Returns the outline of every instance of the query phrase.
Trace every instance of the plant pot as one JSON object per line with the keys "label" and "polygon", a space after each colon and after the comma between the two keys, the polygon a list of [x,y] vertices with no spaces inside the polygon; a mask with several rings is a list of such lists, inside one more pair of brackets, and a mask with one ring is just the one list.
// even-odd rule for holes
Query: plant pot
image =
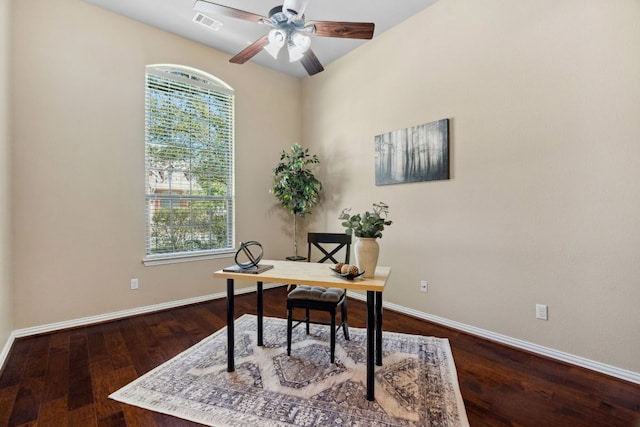
{"label": "plant pot", "polygon": [[356,241],[354,245],[354,252],[356,264],[361,271],[364,270],[363,278],[374,278],[379,252],[379,245],[376,238],[356,238]]}

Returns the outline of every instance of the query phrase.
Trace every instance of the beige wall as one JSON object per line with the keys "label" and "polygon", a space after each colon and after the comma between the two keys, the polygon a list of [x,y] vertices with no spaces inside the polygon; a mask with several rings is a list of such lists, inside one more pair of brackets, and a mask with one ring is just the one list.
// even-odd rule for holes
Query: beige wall
{"label": "beige wall", "polygon": [[[290,255],[290,223],[268,192],[272,169],[282,149],[299,140],[321,156],[320,176],[326,187],[324,206],[307,219],[307,228],[341,231],[337,216],[343,206],[363,210],[380,199],[390,204],[393,224],[382,240],[381,263],[394,267],[385,299],[405,307],[631,370],[640,372],[637,303],[640,299],[638,248],[640,244],[640,192],[637,165],[640,152],[640,98],[639,9],[637,1],[529,0],[520,2],[444,0],[333,64],[326,71],[302,82],[249,63],[239,66],[226,63],[229,56],[74,0],[11,1],[11,67],[1,60],[0,77],[13,76],[10,123],[5,122],[8,90],[0,84],[0,151],[7,152],[11,127],[11,175],[0,181],[12,183],[0,195],[0,340],[17,329],[220,292],[225,284],[211,278],[210,272],[229,263],[230,259],[143,268],[144,245],[143,160],[144,65],[177,62],[218,76],[237,90],[237,240],[256,239],[266,243],[267,257]],[[451,119],[452,180],[380,187],[373,185],[374,135],[447,117]],[[550,321],[534,320],[534,303],[549,304]],[[14,253],[14,296],[8,264],[10,251]],[[423,278],[430,282],[429,294],[420,294],[417,283]],[[13,214],[12,246],[7,248],[9,214]],[[6,22],[7,0],[0,0],[0,22]],[[140,278],[140,290],[128,290],[131,277]]]}
{"label": "beige wall", "polygon": [[[75,0],[12,1],[13,91],[13,192],[15,275],[15,328],[23,328],[215,293],[225,290],[225,282],[213,279],[210,273],[231,263],[233,258],[149,267],[140,263],[145,254],[144,205],[144,122],[145,64],[172,63],[194,67],[217,76],[236,89],[236,203],[237,241],[253,239],[264,242],[267,256],[283,257],[289,254],[289,243],[280,233],[283,224],[269,192],[272,169],[279,159],[279,152],[301,139],[299,120],[283,121],[282,117],[299,117],[301,106],[301,82],[250,63],[240,66],[228,63],[230,56]],[[138,277],[141,289],[131,292],[129,280]]]}
{"label": "beige wall", "polygon": [[10,180],[9,141],[10,137],[9,126],[9,26],[9,0],[0,0],[0,348],[3,347],[13,329],[13,316],[11,272],[10,225]]}
{"label": "beige wall", "polygon": [[[360,211],[381,200],[390,204],[392,224],[381,240],[381,263],[394,268],[385,299],[409,308],[640,373],[640,317],[637,310],[640,299],[640,80],[640,5],[637,1],[531,0],[509,1],[441,0],[433,6],[328,67],[324,73],[303,82],[304,116],[304,142],[320,153],[329,198],[325,215],[316,219],[318,228],[341,231],[337,216],[342,207],[350,206]],[[444,118],[451,118],[451,180],[378,187],[374,186],[374,135]],[[535,303],[549,304],[549,321],[535,320]],[[418,291],[421,278],[431,283],[427,295]]]}

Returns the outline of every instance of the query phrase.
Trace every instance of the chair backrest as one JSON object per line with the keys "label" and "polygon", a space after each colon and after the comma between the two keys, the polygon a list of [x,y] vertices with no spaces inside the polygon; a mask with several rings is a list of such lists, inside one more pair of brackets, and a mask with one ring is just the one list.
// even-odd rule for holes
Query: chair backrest
{"label": "chair backrest", "polygon": [[[312,254],[312,248],[316,248],[321,252],[322,256],[317,262],[322,263],[329,260],[334,263],[342,262],[349,263],[350,255],[351,236],[343,233],[322,233],[308,232],[308,251],[307,258],[308,262],[311,262]],[[342,249],[345,255],[344,261],[338,261],[335,256]]]}

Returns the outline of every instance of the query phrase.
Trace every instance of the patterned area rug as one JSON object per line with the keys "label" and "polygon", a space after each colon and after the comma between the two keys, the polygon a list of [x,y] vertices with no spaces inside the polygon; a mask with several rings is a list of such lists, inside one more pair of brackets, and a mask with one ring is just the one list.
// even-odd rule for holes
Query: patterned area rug
{"label": "patterned area rug", "polygon": [[312,325],[311,334],[306,336],[304,325],[294,329],[291,358],[286,355],[286,320],[266,317],[264,321],[264,348],[256,345],[256,316],[245,315],[235,321],[235,372],[226,372],[226,328],[222,329],[165,363],[112,394],[111,398],[122,402],[212,426],[432,426],[469,426],[458,384],[457,374],[447,339],[383,332],[383,366],[376,367],[375,402],[366,401],[366,329],[350,328],[351,341],[346,341],[341,333],[337,334],[335,365],[330,363],[329,348],[329,327]]}

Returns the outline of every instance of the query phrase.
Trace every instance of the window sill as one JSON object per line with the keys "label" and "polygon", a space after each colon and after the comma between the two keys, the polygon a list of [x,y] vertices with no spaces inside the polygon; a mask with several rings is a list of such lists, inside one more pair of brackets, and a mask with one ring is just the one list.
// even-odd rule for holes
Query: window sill
{"label": "window sill", "polygon": [[189,253],[173,254],[153,255],[145,257],[142,261],[145,266],[152,266],[188,262],[202,261],[207,260],[227,258],[233,257],[235,250],[230,249],[230,250],[211,252]]}

